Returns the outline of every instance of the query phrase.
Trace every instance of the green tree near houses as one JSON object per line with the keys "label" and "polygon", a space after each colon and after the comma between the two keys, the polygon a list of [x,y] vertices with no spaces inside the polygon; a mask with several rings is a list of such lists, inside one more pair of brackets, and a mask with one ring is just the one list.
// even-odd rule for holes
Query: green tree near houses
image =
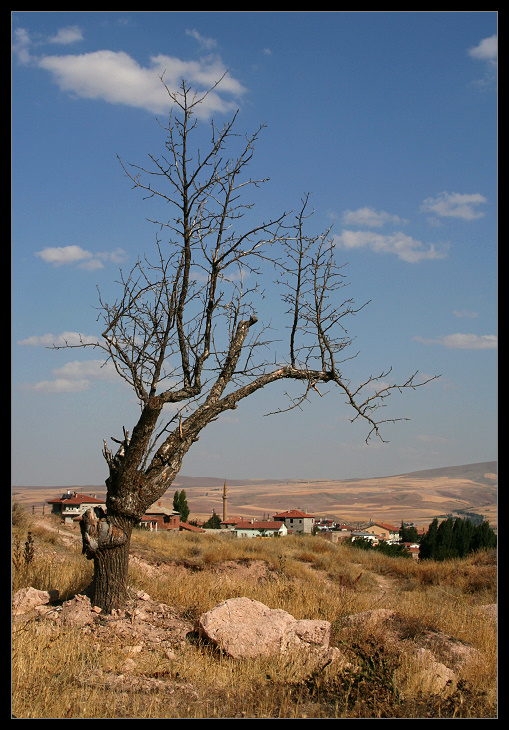
{"label": "green tree near houses", "polygon": [[204,529],[220,529],[221,521],[219,517],[216,513],[217,512],[213,511],[212,515],[207,522],[204,523],[203,526]]}
{"label": "green tree near houses", "polygon": [[439,524],[437,517],[433,520],[427,532],[421,540],[419,557],[423,560],[429,559],[439,561],[457,557],[463,557],[478,550],[495,548],[497,544],[497,537],[487,520],[475,526],[471,521],[459,518],[447,518]]}
{"label": "green tree near houses", "polygon": [[436,549],[438,526],[438,519],[434,518],[428,529],[427,533],[423,537],[420,543],[419,556],[420,560],[433,559],[436,553]]}
{"label": "green tree near houses", "polygon": [[410,542],[415,543],[419,541],[419,535],[416,528],[413,526],[404,526],[403,521],[401,523],[400,534],[402,542]]}
{"label": "green tree near houses", "polygon": [[179,512],[180,516],[182,522],[186,522],[190,512],[188,505],[185,489],[180,491],[176,490],[174,494],[173,503],[173,509]]}

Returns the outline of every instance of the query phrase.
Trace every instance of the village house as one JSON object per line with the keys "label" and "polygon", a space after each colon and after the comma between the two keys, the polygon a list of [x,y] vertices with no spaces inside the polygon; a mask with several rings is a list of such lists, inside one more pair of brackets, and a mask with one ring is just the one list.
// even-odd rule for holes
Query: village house
{"label": "village house", "polygon": [[358,539],[362,539],[369,540],[373,545],[377,545],[379,540],[377,536],[372,533],[365,530],[355,530],[357,531],[352,531],[350,536],[352,541],[354,541]]}
{"label": "village house", "polygon": [[179,512],[161,506],[160,501],[147,509],[140,522],[140,526],[151,531],[166,531],[171,530],[178,531],[180,527],[180,516]]}
{"label": "village house", "polygon": [[341,529],[327,530],[322,530],[315,533],[320,537],[326,540],[335,544],[345,539],[350,538],[352,534],[353,528],[348,527],[342,527]]}
{"label": "village house", "polygon": [[79,521],[81,517],[89,508],[100,507],[105,510],[106,502],[104,498],[99,498],[95,495],[84,495],[68,489],[61,497],[46,501],[52,506],[52,513],[61,516],[65,524],[71,524],[75,521]]}
{"label": "village house", "polygon": [[232,530],[238,538],[266,537],[283,536],[287,534],[287,529],[285,523],[280,521],[243,520],[237,522]]}
{"label": "village house", "polygon": [[416,560],[417,562],[419,559],[419,555],[420,547],[418,543],[414,543],[404,542],[405,543],[401,543],[405,548],[407,552],[411,555],[412,559]]}
{"label": "village house", "polygon": [[334,529],[336,523],[332,519],[328,518],[321,518],[315,521],[315,526],[318,531],[326,531]]}
{"label": "village house", "polygon": [[364,530],[380,539],[391,541],[399,541],[400,537],[400,529],[388,523],[378,522],[371,522]]}
{"label": "village house", "polygon": [[273,521],[283,521],[287,529],[288,533],[297,533],[312,534],[315,521],[315,517],[300,510],[295,509],[273,515]]}
{"label": "village house", "polygon": [[230,517],[232,518],[225,519],[221,521],[220,525],[220,529],[223,530],[233,530],[238,522],[242,521],[244,519],[241,517]]}

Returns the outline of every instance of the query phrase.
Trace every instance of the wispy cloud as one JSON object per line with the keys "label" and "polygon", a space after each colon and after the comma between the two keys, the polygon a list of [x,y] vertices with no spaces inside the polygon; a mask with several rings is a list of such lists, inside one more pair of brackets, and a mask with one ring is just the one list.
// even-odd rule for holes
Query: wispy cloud
{"label": "wispy cloud", "polygon": [[186,34],[196,40],[202,48],[209,51],[217,47],[217,42],[214,38],[206,37],[200,34],[197,30],[193,29],[186,30]]}
{"label": "wispy cloud", "polygon": [[438,251],[434,244],[427,247],[420,241],[401,232],[386,235],[369,231],[359,231],[345,230],[340,234],[333,237],[336,246],[348,250],[366,248],[376,253],[391,254],[408,263],[417,263],[425,260],[442,259],[447,256],[447,249],[445,245]]}
{"label": "wispy cloud", "polygon": [[[34,55],[32,42],[27,29],[18,28],[14,32],[14,51],[19,63],[33,65],[48,72],[61,91],[86,99],[92,99],[139,108],[155,113],[167,113],[172,103],[161,81],[161,75],[170,91],[178,91],[182,78],[199,92],[207,91],[226,74],[220,85],[197,107],[197,115],[203,118],[209,118],[211,114],[229,112],[236,108],[246,88],[228,72],[219,54],[210,52],[196,60],[183,60],[176,57],[160,54],[150,57],[148,65],[144,66],[123,51],[102,50],[76,55]],[[81,32],[76,26],[61,30],[47,42],[67,43],[81,39]],[[205,50],[210,51],[216,45],[214,39],[202,37],[197,31],[187,31]]]}
{"label": "wispy cloud", "polygon": [[354,211],[348,210],[343,213],[342,221],[345,225],[366,226],[370,228],[379,228],[389,223],[396,225],[400,225],[404,222],[396,215],[392,215],[383,211],[378,212],[369,207],[363,207]]}
{"label": "wispy cloud", "polygon": [[65,331],[58,335],[55,335],[51,333],[47,333],[43,335],[34,335],[17,342],[18,345],[23,346],[63,347],[67,345],[72,346],[77,346],[85,344],[90,345],[95,344],[100,340],[96,335],[86,335],[73,331]]}
{"label": "wispy cloud", "polygon": [[101,380],[110,382],[118,379],[114,366],[111,362],[104,363],[102,360],[90,360],[88,361],[73,361],[66,363],[63,367],[52,369],[53,379],[49,380],[43,380],[33,384],[25,383],[22,388],[30,391],[49,394],[54,393],[67,393],[82,392],[89,389],[93,381]]}
{"label": "wispy cloud", "polygon": [[456,317],[461,318],[476,318],[478,317],[478,313],[474,311],[464,309],[462,310],[453,310],[453,313]]}
{"label": "wispy cloud", "polygon": [[83,40],[83,36],[82,31],[78,26],[70,26],[59,29],[57,33],[49,39],[49,42],[54,44],[67,45]]}
{"label": "wispy cloud", "polygon": [[472,194],[466,194],[442,192],[434,198],[430,197],[424,200],[421,206],[421,211],[432,213],[442,218],[447,217],[457,218],[468,221],[483,217],[486,213],[478,210],[478,206],[482,205],[487,203],[487,199],[482,195],[478,193]]}
{"label": "wispy cloud", "polygon": [[412,340],[421,342],[427,345],[436,344],[444,346],[453,349],[473,349],[478,350],[493,349],[497,348],[497,335],[479,335],[471,334],[457,333],[439,337],[434,339],[426,339],[416,335]]}
{"label": "wispy cloud", "polygon": [[79,380],[61,379],[47,380],[32,384],[25,384],[21,387],[25,390],[28,390],[39,393],[51,394],[52,393],[68,393],[81,392],[87,390],[91,384],[87,379]]}
{"label": "wispy cloud", "polygon": [[126,258],[126,253],[123,249],[119,248],[112,252],[103,252],[93,253],[84,249],[78,245],[71,245],[60,247],[47,247],[34,254],[39,257],[44,261],[56,267],[73,264],[77,264],[78,267],[86,270],[93,270],[104,268],[105,262],[122,263]]}

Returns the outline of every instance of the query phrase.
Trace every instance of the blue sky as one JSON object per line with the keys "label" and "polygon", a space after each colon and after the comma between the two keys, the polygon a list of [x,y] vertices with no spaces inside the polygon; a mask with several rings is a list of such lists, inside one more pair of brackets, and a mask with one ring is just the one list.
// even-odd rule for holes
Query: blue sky
{"label": "blue sky", "polygon": [[[354,358],[345,372],[354,384],[391,367],[400,382],[417,370],[424,377],[440,373],[440,380],[392,399],[383,417],[407,417],[383,431],[388,443],[364,443],[367,428],[349,422],[352,415],[340,396],[316,397],[300,412],[264,417],[277,404],[284,405],[283,388],[263,391],[208,428],[184,461],[182,473],[188,476],[329,479],[378,476],[497,459],[497,12],[16,12],[12,12],[12,484],[75,485],[102,484],[108,473],[101,442],[132,428],[139,408],[127,386],[98,362],[97,350],[51,350],[49,344],[78,336],[97,337],[97,291],[112,299],[119,267],[130,267],[138,255],[153,250],[154,234],[146,204],[127,181],[117,158],[142,165],[150,154],[160,154],[163,139],[155,117],[165,120],[169,111],[159,78],[162,71],[169,86],[183,78],[200,91],[229,71],[200,120],[205,136],[210,119],[225,121],[239,108],[237,128],[242,134],[266,125],[256,148],[251,175],[271,178],[256,201],[256,214],[260,219],[296,208],[304,195],[310,193],[316,234],[333,223],[332,236],[350,282],[349,293],[359,304],[370,300],[352,324]],[[269,286],[261,315],[276,320],[283,305]]]}

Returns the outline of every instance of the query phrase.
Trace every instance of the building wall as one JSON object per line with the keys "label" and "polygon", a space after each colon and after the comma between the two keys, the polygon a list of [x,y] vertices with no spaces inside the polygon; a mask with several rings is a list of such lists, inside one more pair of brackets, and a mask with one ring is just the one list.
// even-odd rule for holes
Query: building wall
{"label": "building wall", "polygon": [[311,534],[313,529],[314,519],[312,518],[285,518],[285,522],[288,532],[293,533],[302,533]]}

